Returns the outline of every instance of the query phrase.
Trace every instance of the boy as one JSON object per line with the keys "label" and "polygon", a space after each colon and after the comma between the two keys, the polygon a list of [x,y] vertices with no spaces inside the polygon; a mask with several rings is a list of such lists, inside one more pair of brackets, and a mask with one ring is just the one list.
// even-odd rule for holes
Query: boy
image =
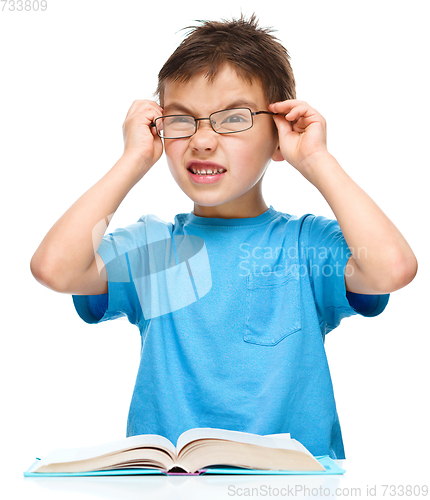
{"label": "boy", "polygon": [[[162,434],[175,443],[181,432],[194,427],[215,427],[261,434],[289,432],[315,455],[345,458],[341,433],[324,346],[325,335],[349,315],[377,316],[385,309],[390,293],[408,284],[416,274],[417,262],[410,247],[395,226],[344,171],[327,149],[325,119],[305,102],[296,100],[294,79],[287,52],[269,30],[259,28],[254,15],[249,19],[204,23],[192,30],[159,72],[158,101],[134,101],[123,124],[125,153],[109,172],[72,205],[47,234],[31,260],[31,271],[38,281],[56,291],[71,294],[78,313],[89,324],[125,316],[140,329],[142,340],[141,360],[128,418],[127,436],[147,433]],[[104,236],[109,220],[131,188],[142,179],[163,154],[163,142],[170,172],[179,186],[194,203],[194,212],[176,215],[173,223],[166,223],[153,215],[142,216],[136,223]],[[308,214],[297,217],[268,208],[262,196],[262,179],[271,159],[288,162],[322,193],[338,220]]]}

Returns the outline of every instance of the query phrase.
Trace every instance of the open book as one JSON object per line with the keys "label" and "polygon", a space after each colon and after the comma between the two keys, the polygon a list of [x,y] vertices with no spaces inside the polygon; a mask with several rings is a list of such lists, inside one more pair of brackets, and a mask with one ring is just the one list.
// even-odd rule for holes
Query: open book
{"label": "open book", "polygon": [[325,471],[325,469],[315,457],[300,443],[288,434],[275,434],[263,436],[244,432],[210,428],[198,428],[185,431],[179,436],[176,447],[165,437],[152,434],[145,434],[102,445],[87,448],[55,450],[42,459],[37,461],[27,472],[32,473],[69,473],[131,469],[156,469],[169,472],[195,473],[206,467],[219,466],[236,467],[250,469],[301,471]]}

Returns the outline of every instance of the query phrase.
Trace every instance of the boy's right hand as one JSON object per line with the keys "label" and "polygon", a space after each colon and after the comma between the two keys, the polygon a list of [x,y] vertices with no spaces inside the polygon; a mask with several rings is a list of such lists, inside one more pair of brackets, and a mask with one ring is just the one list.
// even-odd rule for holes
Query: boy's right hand
{"label": "boy's right hand", "polygon": [[163,146],[161,138],[156,133],[155,127],[150,128],[150,125],[155,119],[163,114],[163,110],[155,101],[145,100],[135,100],[127,113],[123,126],[124,148],[124,155],[133,157],[139,162],[144,174],[158,161],[163,152]]}

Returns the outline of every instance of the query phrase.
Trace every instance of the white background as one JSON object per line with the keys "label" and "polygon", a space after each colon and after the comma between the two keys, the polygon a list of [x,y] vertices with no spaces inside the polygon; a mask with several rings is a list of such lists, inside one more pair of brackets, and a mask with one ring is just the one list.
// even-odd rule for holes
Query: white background
{"label": "white background", "polygon": [[[297,84],[297,98],[308,102],[328,120],[328,148],[349,175],[370,195],[405,236],[419,260],[419,274],[409,286],[392,294],[385,312],[376,318],[350,317],[326,337],[326,345],[344,439],[349,475],[366,484],[428,484],[429,403],[428,248],[428,224],[425,218],[429,203],[429,37],[425,1],[305,1],[259,2],[251,0],[150,2],[146,1],[48,1],[47,12],[0,11],[0,95],[1,237],[2,279],[1,420],[1,475],[12,482],[18,497],[24,488],[34,498],[55,498],[50,486],[22,479],[22,470],[56,447],[88,446],[125,437],[127,415],[139,361],[140,339],[138,329],[123,319],[89,326],[76,313],[70,295],[56,293],[40,285],[30,273],[30,259],[47,232],[63,213],[116,163],[123,151],[122,123],[134,99],[153,99],[159,69],[185,35],[182,29],[201,19],[218,19],[256,12],[262,26],[272,26],[290,54]],[[172,223],[175,214],[193,210],[192,201],[176,186],[163,157],[121,203],[108,230],[136,222],[141,215],[152,213]],[[272,163],[264,178],[263,193],[267,205],[296,216],[308,213],[335,217],[321,194],[288,163]],[[88,491],[84,488],[63,498],[111,497],[103,491]],[[149,483],[140,482],[142,497]],[[128,497],[119,487],[118,499]]]}

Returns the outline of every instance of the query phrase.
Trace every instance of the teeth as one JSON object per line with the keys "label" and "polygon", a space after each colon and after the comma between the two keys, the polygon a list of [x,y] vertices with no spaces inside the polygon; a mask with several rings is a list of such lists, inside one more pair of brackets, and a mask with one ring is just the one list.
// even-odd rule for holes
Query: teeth
{"label": "teeth", "polygon": [[215,170],[209,169],[205,170],[203,169],[199,170],[194,168],[191,168],[194,174],[205,175],[211,175],[225,172],[226,170],[222,168],[218,169],[213,169]]}

